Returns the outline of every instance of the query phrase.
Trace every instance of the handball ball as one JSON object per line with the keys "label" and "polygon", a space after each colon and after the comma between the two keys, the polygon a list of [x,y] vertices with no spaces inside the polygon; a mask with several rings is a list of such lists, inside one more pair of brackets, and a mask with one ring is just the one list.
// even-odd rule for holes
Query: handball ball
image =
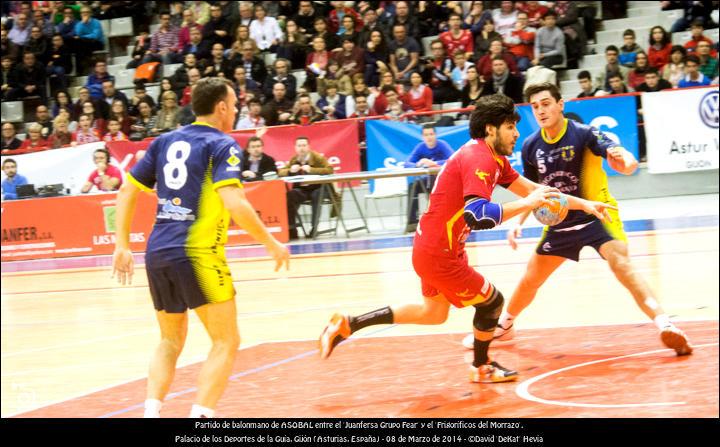
{"label": "handball ball", "polygon": [[566,198],[563,194],[558,197],[552,197],[548,200],[552,203],[548,205],[543,205],[533,210],[533,214],[538,221],[545,225],[551,226],[559,224],[564,220],[568,212],[568,203]]}

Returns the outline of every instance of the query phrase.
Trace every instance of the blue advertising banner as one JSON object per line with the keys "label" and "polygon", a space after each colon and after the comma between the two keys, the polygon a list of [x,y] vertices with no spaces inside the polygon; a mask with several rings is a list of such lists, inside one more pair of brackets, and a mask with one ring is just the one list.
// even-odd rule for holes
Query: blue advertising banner
{"label": "blue advertising banner", "polygon": [[[566,102],[565,107],[565,115],[571,119],[594,126],[625,148],[637,158],[638,154],[638,135],[635,96],[621,96]],[[366,121],[366,133],[368,160],[368,169],[391,168],[407,159],[415,146],[421,142],[421,125],[378,120]],[[520,154],[523,140],[539,129],[529,105],[518,106],[521,119],[517,126],[520,134],[514,153],[509,157],[511,164],[518,172],[523,173]],[[438,138],[446,141],[455,151],[470,139],[467,125],[437,128]],[[605,160],[604,166],[608,175],[620,175],[608,167]]]}

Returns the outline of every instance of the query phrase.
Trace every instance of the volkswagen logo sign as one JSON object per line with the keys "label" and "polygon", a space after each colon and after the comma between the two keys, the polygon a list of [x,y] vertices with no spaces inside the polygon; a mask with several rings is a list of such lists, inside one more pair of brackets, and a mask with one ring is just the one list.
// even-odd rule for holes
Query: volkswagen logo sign
{"label": "volkswagen logo sign", "polygon": [[719,104],[719,93],[717,90],[706,93],[702,98],[699,105],[699,111],[700,117],[704,124],[711,128],[719,129],[719,112],[718,108]]}

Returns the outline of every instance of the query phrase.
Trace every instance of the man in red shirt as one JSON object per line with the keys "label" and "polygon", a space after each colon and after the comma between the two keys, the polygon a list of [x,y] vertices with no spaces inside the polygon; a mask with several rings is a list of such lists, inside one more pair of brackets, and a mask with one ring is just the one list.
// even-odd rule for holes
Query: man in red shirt
{"label": "man in red shirt", "polygon": [[528,15],[524,12],[518,12],[517,19],[514,30],[505,37],[503,42],[507,47],[509,52],[514,55],[517,60],[518,69],[524,73],[530,66],[530,62],[534,57],[534,45],[536,29],[528,26]]}
{"label": "man in red shirt", "polygon": [[96,169],[90,175],[87,181],[83,186],[81,190],[82,193],[88,193],[94,185],[99,191],[117,191],[122,183],[122,173],[117,167],[110,165],[110,155],[108,151],[104,149],[99,149],[94,152],[93,156]]}
{"label": "man in red shirt", "polygon": [[[699,42],[708,42],[708,43],[712,49],[713,44],[713,40],[709,38],[703,34],[704,28],[702,21],[696,21],[692,23],[690,28],[691,32],[691,39],[684,44],[684,48],[688,51],[688,55],[689,54],[695,53]],[[713,49],[711,53],[712,58],[717,56],[717,51]]]}
{"label": "man in red shirt", "polygon": [[450,14],[448,22],[449,26],[449,30],[440,34],[439,37],[445,48],[446,54],[450,55],[454,55],[457,50],[461,50],[467,54],[468,58],[473,57],[474,43],[471,31],[461,29],[462,19],[459,14],[454,13]]}
{"label": "man in red shirt", "polygon": [[[557,189],[539,185],[519,175],[511,166],[506,156],[511,154],[519,133],[515,124],[520,119],[511,99],[500,93],[479,98],[470,117],[470,140],[449,158],[439,173],[431,194],[427,212],[420,219],[413,245],[413,265],[422,282],[423,304],[408,304],[383,308],[358,316],[334,315],[320,337],[320,358],[327,358],[337,344],[348,338],[351,334],[367,326],[379,324],[441,324],[447,319],[450,303],[458,308],[475,306],[474,329],[474,360],[470,370],[471,382],[505,382],[517,379],[517,372],[505,368],[488,358],[488,350],[505,299],[499,290],[469,265],[464,243],[472,230],[489,229],[512,217],[534,209],[560,194]],[[612,206],[565,195],[571,209],[580,209],[605,221],[605,211]],[[497,184],[524,198],[500,205],[491,201],[493,191]]]}

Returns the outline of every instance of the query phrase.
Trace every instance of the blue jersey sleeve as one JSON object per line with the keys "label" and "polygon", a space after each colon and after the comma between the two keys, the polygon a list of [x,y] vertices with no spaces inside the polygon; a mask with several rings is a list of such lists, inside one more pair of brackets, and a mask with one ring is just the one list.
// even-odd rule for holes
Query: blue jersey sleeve
{"label": "blue jersey sleeve", "polygon": [[229,137],[220,144],[220,145],[212,149],[212,174],[213,190],[220,187],[235,184],[241,187],[240,175],[243,153],[237,143]]}
{"label": "blue jersey sleeve", "polygon": [[127,174],[129,181],[142,190],[148,192],[154,188],[157,181],[156,160],[162,138],[155,138],[141,160],[136,163]]}
{"label": "blue jersey sleeve", "polygon": [[619,146],[618,145],[597,128],[588,126],[586,130],[585,146],[589,148],[594,154],[603,158],[607,158],[607,149]]}

